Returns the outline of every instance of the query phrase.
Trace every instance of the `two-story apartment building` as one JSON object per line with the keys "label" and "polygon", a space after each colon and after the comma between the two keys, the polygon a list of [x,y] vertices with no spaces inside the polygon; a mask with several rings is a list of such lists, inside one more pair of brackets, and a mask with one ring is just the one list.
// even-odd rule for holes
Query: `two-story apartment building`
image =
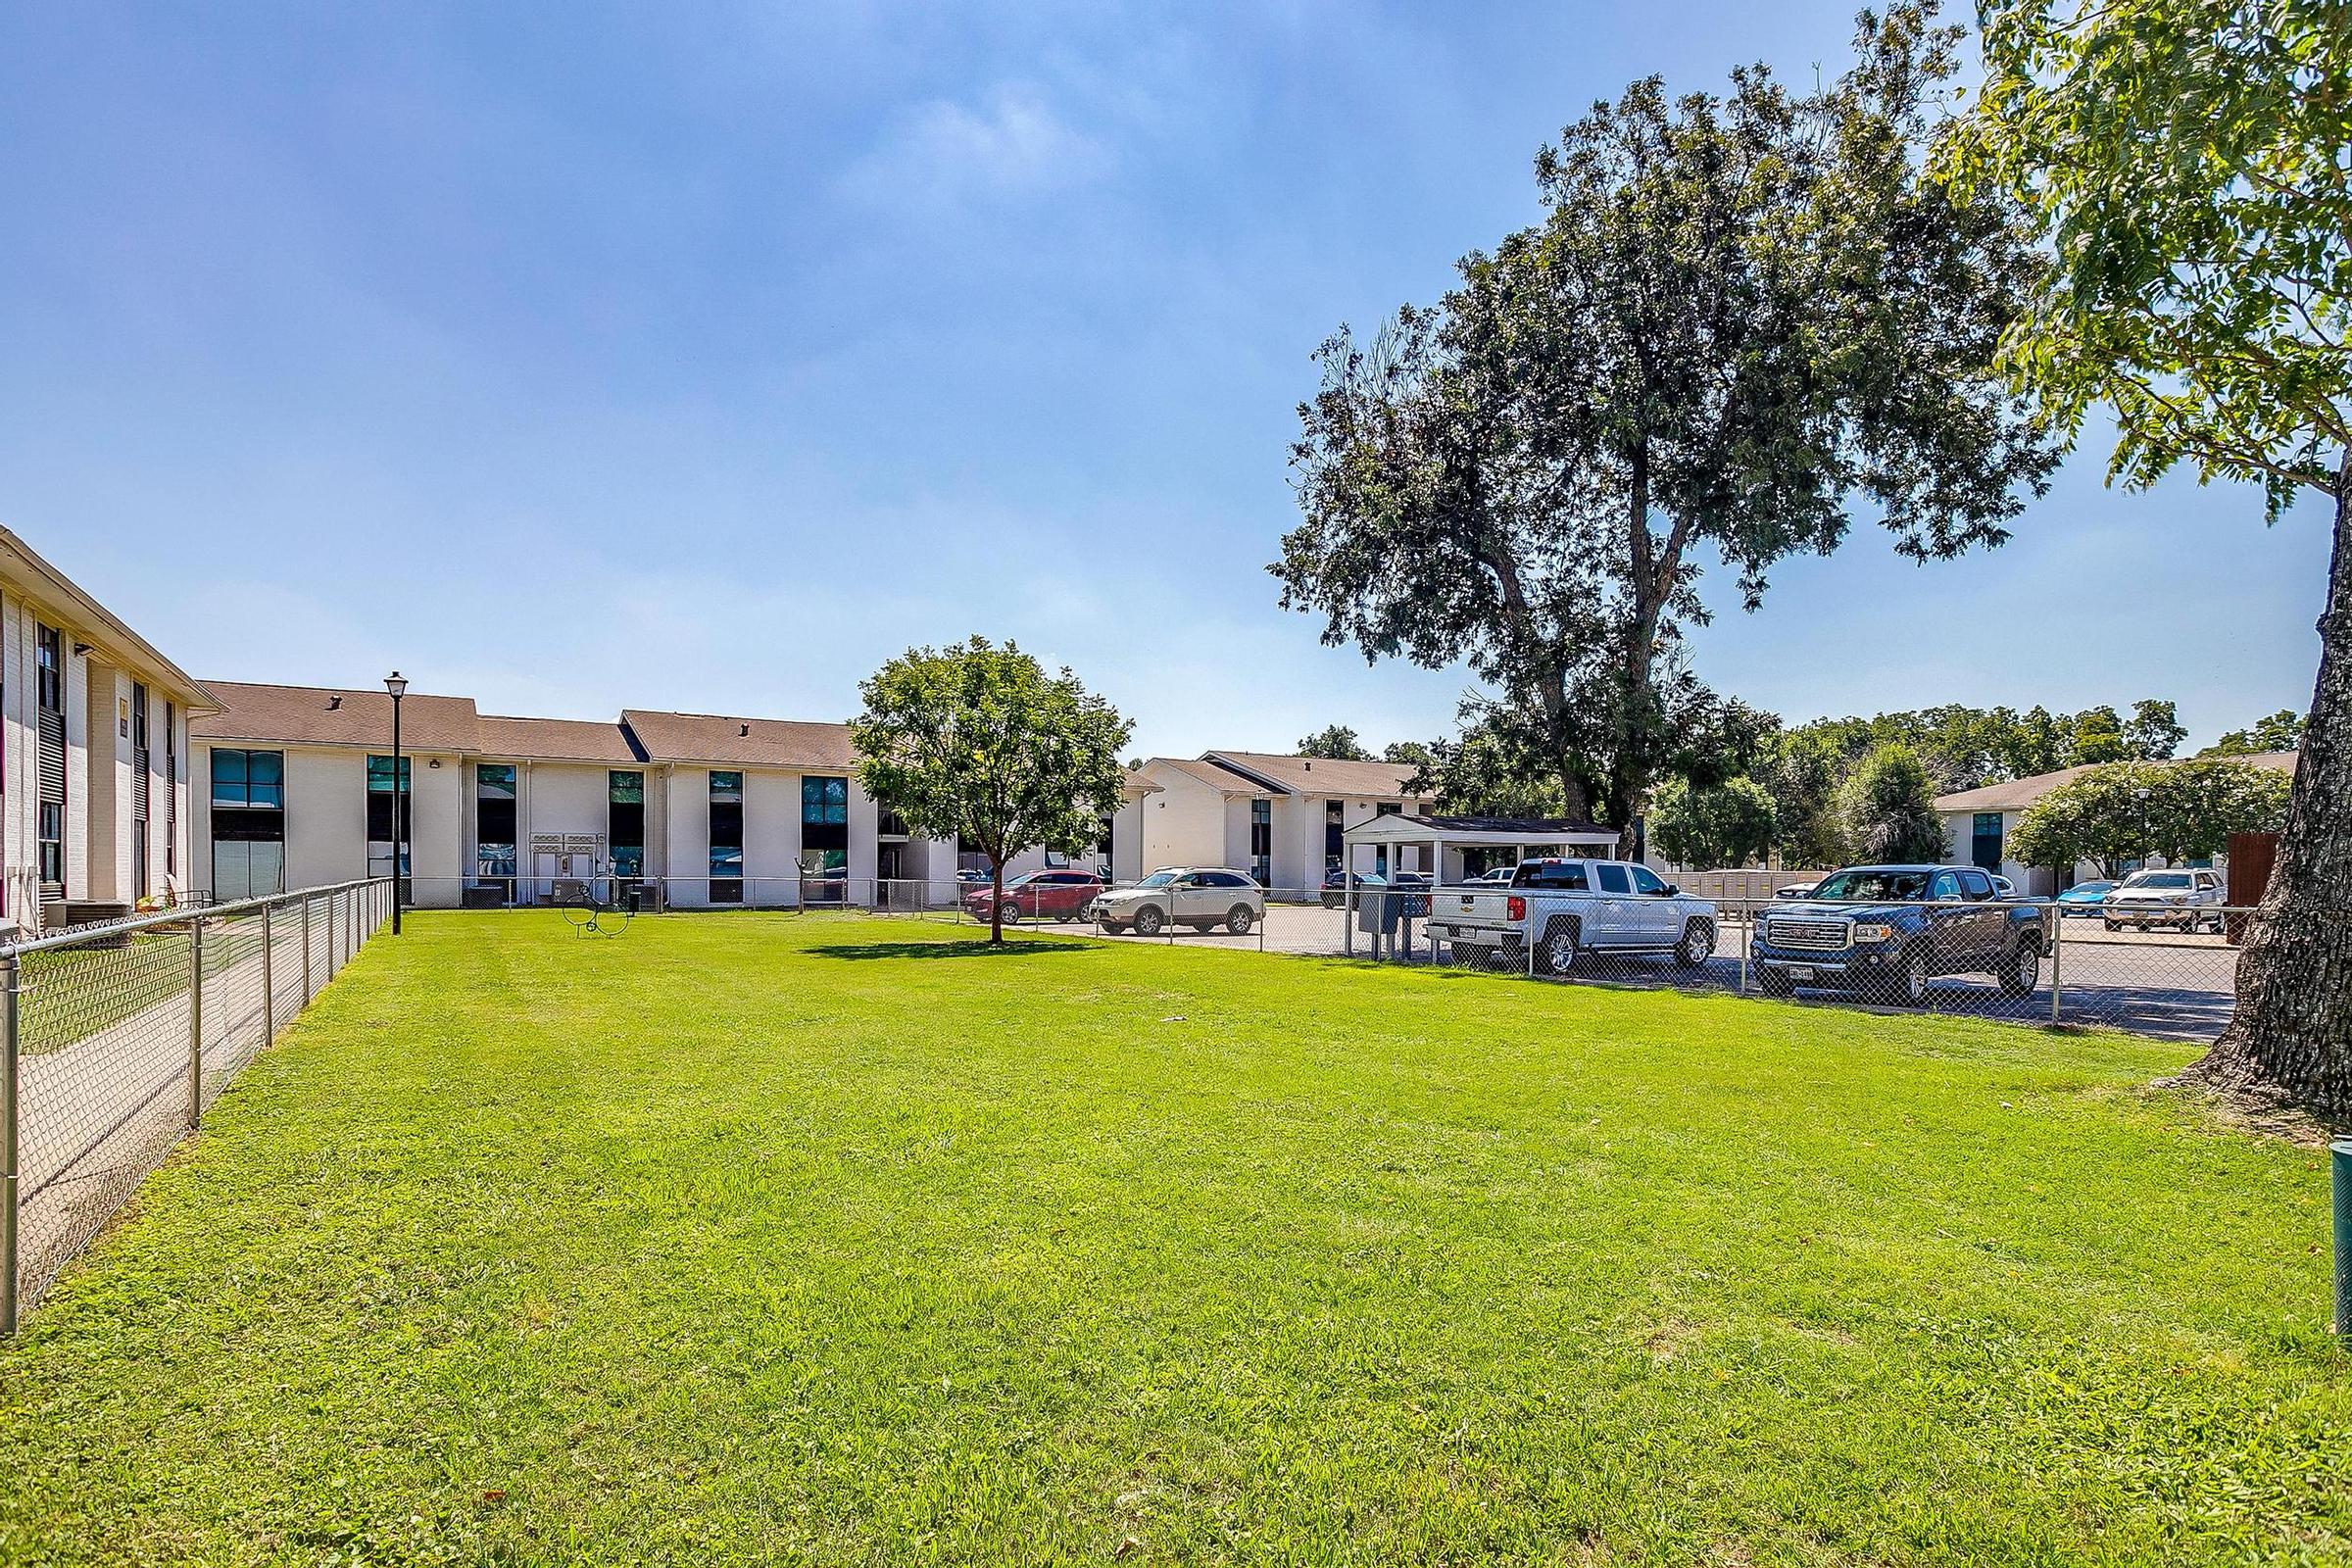
{"label": "two-story apartment building", "polygon": [[[1345,844],[1346,830],[1375,815],[1422,810],[1427,802],[1405,788],[1416,770],[1409,764],[1333,760],[1239,751],[1210,751],[1196,759],[1152,758],[1144,761],[1139,775],[1157,790],[1142,806],[1144,865],[1220,865],[1246,871],[1271,890],[1312,890],[1351,858],[1359,876],[1388,872],[1387,850]],[[1419,850],[1411,850],[1396,869],[1421,870]]]}
{"label": "two-story apartment building", "polygon": [[201,685],[6,528],[0,530],[0,930],[33,929],[116,913],[188,887],[190,716],[213,706]]}
{"label": "two-story apartment building", "polygon": [[[387,873],[393,862],[396,802],[408,811],[408,896],[419,907],[545,902],[571,885],[611,878],[653,885],[670,906],[795,906],[804,903],[936,904],[951,895],[959,863],[956,845],[915,836],[860,789],[848,725],[629,709],[613,723],[480,714],[471,699],[412,694],[402,704],[402,777],[395,779],[389,697],[381,691],[217,683],[219,710],[198,723],[194,743],[203,790],[196,827],[206,886],[220,898]],[[1133,780],[1125,808],[1124,859],[1141,861],[1140,802],[1152,786]],[[1122,858],[1117,819],[1107,826],[1106,860]],[[1012,869],[1045,860],[1031,851]]]}

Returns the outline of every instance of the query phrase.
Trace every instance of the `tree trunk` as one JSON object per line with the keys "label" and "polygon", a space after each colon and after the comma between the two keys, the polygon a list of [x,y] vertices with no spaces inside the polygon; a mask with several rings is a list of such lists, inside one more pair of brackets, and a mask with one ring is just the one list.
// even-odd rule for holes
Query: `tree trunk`
{"label": "tree trunk", "polygon": [[2352,454],[2337,471],[2333,549],[2327,605],[2320,622],[2323,655],[2276,864],[2263,903],[2249,921],[2237,969],[2237,1003],[2233,1019],[2207,1055],[2182,1075],[2188,1081],[2285,1100],[2328,1121],[2352,1122]]}
{"label": "tree trunk", "polygon": [[1002,857],[991,855],[992,891],[990,943],[997,944],[1003,943],[1003,917],[1004,893]]}

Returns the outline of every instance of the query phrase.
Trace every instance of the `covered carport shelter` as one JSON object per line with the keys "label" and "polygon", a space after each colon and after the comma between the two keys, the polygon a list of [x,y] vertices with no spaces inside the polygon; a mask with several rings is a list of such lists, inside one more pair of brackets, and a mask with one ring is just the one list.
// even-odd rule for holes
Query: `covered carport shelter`
{"label": "covered carport shelter", "polygon": [[[1465,880],[1465,852],[1503,852],[1517,860],[1547,856],[1610,856],[1620,840],[1616,828],[1563,819],[1411,814],[1398,812],[1376,815],[1346,830],[1344,840],[1349,846],[1371,846],[1386,850],[1385,862],[1392,866],[1401,865],[1400,850],[1421,848],[1423,863],[1433,868],[1433,881],[1439,885]],[[1353,952],[1357,882],[1351,854],[1348,858],[1346,951]]]}

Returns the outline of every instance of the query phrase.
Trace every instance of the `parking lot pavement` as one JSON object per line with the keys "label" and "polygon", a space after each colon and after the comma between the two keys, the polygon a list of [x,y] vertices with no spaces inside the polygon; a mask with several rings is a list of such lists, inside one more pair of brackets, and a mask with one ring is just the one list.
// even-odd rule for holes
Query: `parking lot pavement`
{"label": "parking lot pavement", "polygon": [[[2056,1022],[2110,1027],[2156,1037],[2203,1043],[2217,1037],[2233,1012],[2236,951],[2218,937],[2168,932],[2107,933],[2093,922],[2068,921],[2057,965],[2060,994]],[[1307,956],[1338,956],[1345,947],[1345,914],[1309,906],[1269,906],[1263,929],[1243,937],[1183,931],[1155,938],[1113,937],[1109,939]],[[1741,929],[1735,920],[1722,933],[1717,956],[1698,969],[1681,969],[1664,957],[1585,956],[1571,979],[1594,983],[1736,992],[1740,989]],[[2007,997],[1985,976],[1947,976],[1934,981],[1927,1011],[2042,1024],[2052,1023],[2051,965],[2045,961],[2041,984],[2030,997]],[[1800,990],[1799,1002],[1852,1003],[1836,993]],[[1427,961],[1429,954],[1416,933],[1414,960]],[[1358,932],[1354,950],[1365,956],[1368,941]]]}

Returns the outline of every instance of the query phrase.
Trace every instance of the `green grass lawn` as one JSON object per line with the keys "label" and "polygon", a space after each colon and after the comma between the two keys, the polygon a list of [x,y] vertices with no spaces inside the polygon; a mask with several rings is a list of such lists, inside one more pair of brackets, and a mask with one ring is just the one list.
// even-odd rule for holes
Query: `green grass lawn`
{"label": "green grass lawn", "polygon": [[619,941],[577,940],[555,913],[415,915],[404,939],[379,938],[221,1102],[203,1132],[0,1354],[0,1558],[68,1562],[1122,1562],[1960,1563],[2343,1561],[2352,1550],[2352,1362],[2327,1338],[2326,1172],[2314,1151],[2247,1137],[2136,1088],[2186,1052],[2132,1039],[1241,954],[1031,938],[990,955],[951,927],[829,916],[643,918]]}

